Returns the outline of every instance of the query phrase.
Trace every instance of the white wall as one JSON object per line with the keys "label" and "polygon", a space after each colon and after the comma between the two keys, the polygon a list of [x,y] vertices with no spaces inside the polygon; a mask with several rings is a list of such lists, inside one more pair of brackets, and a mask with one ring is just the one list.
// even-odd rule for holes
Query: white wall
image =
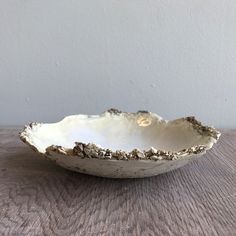
{"label": "white wall", "polygon": [[103,0],[97,1],[81,0],[0,0],[0,125],[23,124],[31,121],[50,122],[58,120],[69,114],[84,113],[95,114],[103,111],[110,107],[114,107],[128,111],[135,111],[141,109],[153,111],[167,119],[172,119],[188,115],[194,115],[208,124],[223,127],[236,127],[236,0],[230,0],[158,0]]}

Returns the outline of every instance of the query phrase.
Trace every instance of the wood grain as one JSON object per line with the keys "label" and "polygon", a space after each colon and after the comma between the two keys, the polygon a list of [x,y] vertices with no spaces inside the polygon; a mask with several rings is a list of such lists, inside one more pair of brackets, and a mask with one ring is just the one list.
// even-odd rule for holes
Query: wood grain
{"label": "wood grain", "polygon": [[0,129],[0,235],[113,235],[219,235],[236,235],[236,130],[225,131],[217,145],[203,157],[178,170],[152,178],[119,180],[101,178],[75,173],[65,170],[42,158],[18,140],[18,129]]}

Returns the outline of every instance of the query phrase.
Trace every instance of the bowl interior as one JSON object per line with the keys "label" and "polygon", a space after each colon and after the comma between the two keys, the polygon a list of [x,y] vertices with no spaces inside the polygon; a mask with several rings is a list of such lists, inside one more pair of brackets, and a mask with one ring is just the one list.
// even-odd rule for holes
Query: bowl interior
{"label": "bowl interior", "polygon": [[76,142],[93,143],[102,147],[111,149],[112,151],[119,150],[130,151],[136,148],[143,150],[152,147],[163,150],[176,151],[196,145],[203,145],[208,141],[209,137],[200,135],[196,130],[194,130],[191,124],[185,120],[179,120],[167,122],[151,114],[113,115],[106,114],[101,116],[89,116],[83,115],[69,116],[60,122],[52,124],[43,124],[32,136],[34,140],[34,144],[43,151],[49,146],[54,145],[59,145],[68,148],[73,148]]}

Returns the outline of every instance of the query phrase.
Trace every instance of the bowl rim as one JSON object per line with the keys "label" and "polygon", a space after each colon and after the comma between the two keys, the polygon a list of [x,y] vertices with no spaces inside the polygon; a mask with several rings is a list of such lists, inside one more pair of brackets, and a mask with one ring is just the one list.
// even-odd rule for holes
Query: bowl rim
{"label": "bowl rim", "polygon": [[[31,137],[31,133],[45,123],[32,122],[28,125],[25,125],[23,130],[19,132],[19,136],[22,141],[28,145],[35,151],[45,156],[51,156],[55,153],[61,154],[70,157],[76,156],[82,158],[95,158],[103,160],[106,159],[111,160],[148,160],[152,161],[169,160],[176,160],[187,156],[200,154],[204,154],[207,150],[211,149],[213,145],[217,142],[221,134],[218,130],[211,126],[205,126],[193,116],[189,116],[168,121],[169,120],[163,120],[160,116],[155,113],[143,110],[140,110],[136,112],[124,112],[115,108],[111,108],[101,114],[101,115],[106,114],[119,116],[122,115],[132,115],[145,114],[153,116],[157,119],[164,122],[182,122],[186,121],[190,123],[193,129],[197,131],[200,135],[204,136],[208,136],[210,141],[205,145],[196,145],[177,151],[171,151],[156,149],[152,147],[146,150],[140,150],[136,148],[131,151],[125,151],[119,150],[113,151],[108,148],[104,148],[100,147],[93,143],[75,142],[75,146],[72,148],[67,148],[57,145],[52,145],[47,147],[45,152],[41,152],[33,143]],[[68,116],[61,120],[62,121],[68,117]],[[88,114],[87,117],[91,117]]]}

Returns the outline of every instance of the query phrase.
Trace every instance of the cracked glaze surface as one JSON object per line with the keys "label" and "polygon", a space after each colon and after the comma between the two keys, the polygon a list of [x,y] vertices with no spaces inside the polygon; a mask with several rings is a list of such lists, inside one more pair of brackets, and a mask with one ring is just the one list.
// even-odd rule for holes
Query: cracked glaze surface
{"label": "cracked glaze surface", "polygon": [[[140,111],[133,113],[122,112],[116,109],[111,109],[98,116],[89,116],[85,115],[71,116],[67,117],[60,122],[52,124],[48,124],[32,123],[24,128],[20,135],[21,140],[29,145],[36,151],[55,161],[60,165],[72,170],[84,173],[108,177],[144,177],[166,172],[184,165],[195,157],[202,155],[216,143],[221,134],[216,129],[209,127],[203,125],[193,117],[182,118],[172,121],[167,121],[153,113],[145,111]],[[64,143],[59,145],[56,140],[43,145],[44,139],[48,138],[39,133],[43,126],[45,130],[51,125],[56,126],[49,132],[55,134],[55,136],[62,135],[60,130],[71,129],[70,125],[60,126],[62,123],[69,124],[77,119],[78,124],[85,121],[85,125],[81,126],[80,130],[88,126],[91,122],[95,124],[95,132],[101,124],[95,120],[105,119],[102,125],[108,130],[112,129],[109,122],[115,127],[114,122],[129,122],[124,125],[124,131],[131,124],[136,123],[131,128],[138,131],[135,137],[139,135],[141,139],[136,141],[136,145],[139,143],[142,147],[129,146],[122,144],[123,138],[116,137],[117,143],[108,143],[114,146],[113,148],[101,146],[95,142],[81,142],[80,138],[73,140],[73,144]],[[189,135],[194,137],[193,141],[189,143],[181,143],[175,146],[168,142],[174,137],[182,137],[183,140],[189,140]],[[157,145],[162,145],[165,149],[150,145],[152,141],[145,143],[144,141],[148,138],[146,133],[157,136]],[[126,142],[131,142],[130,130],[129,131]],[[166,135],[164,143],[161,137]],[[118,133],[115,132],[111,135],[115,136]],[[121,148],[116,148],[118,144]],[[162,135],[157,134],[159,131]],[[118,130],[119,134],[122,130]],[[107,131],[108,133],[114,131]]]}

